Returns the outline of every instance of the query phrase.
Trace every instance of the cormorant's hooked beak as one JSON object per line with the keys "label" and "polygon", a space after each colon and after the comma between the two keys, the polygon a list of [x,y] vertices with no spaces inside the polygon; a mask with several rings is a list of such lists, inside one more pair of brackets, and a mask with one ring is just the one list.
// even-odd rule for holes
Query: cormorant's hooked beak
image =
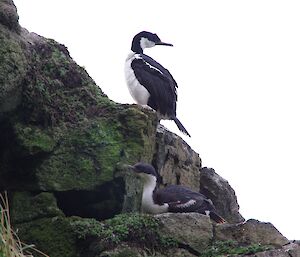
{"label": "cormorant's hooked beak", "polygon": [[126,167],[127,171],[128,170],[134,171],[134,166],[133,165],[125,164],[124,167]]}
{"label": "cormorant's hooked beak", "polygon": [[173,48],[173,44],[162,42],[156,42],[155,45],[161,45],[168,46],[172,46]]}
{"label": "cormorant's hooked beak", "polygon": [[135,166],[133,165],[126,165],[127,168],[130,172],[139,173]]}
{"label": "cormorant's hooked beak", "polygon": [[136,168],[134,165],[122,164],[120,168],[118,168],[126,174],[134,174],[135,177],[140,178],[140,174],[141,174]]}
{"label": "cormorant's hooked beak", "polygon": [[140,171],[133,165],[127,165],[128,170],[135,178],[139,179],[143,178],[143,177],[145,173],[144,173]]}

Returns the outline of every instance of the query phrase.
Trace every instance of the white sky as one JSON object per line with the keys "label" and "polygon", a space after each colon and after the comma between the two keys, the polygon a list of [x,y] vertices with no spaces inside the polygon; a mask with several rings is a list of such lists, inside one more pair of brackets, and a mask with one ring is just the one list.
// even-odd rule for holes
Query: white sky
{"label": "white sky", "polygon": [[124,62],[130,49],[132,37],[144,29],[158,34],[163,41],[175,44],[173,48],[160,46],[145,51],[171,71],[179,86],[178,93],[177,115],[191,135],[191,139],[183,136],[172,122],[162,122],[171,130],[183,137],[202,158],[203,166],[213,167],[220,175],[227,179],[236,192],[243,216],[273,223],[288,239],[300,239],[300,226],[298,222],[300,215],[299,199],[300,195],[300,130],[299,115],[300,105],[299,96],[300,76],[300,2],[287,0],[260,0],[244,1],[240,0],[180,1],[137,1],[55,0],[15,0],[22,26],[45,37],[52,38],[67,46],[72,56],[78,64],[84,66],[90,75],[112,100],[123,103],[133,103],[124,79]]}

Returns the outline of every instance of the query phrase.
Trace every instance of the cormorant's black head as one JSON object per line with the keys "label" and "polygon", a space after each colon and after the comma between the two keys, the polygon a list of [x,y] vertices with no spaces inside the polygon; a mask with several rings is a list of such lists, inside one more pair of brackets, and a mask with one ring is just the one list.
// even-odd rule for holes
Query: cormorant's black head
{"label": "cormorant's black head", "polygon": [[146,174],[151,175],[157,178],[158,178],[158,175],[156,171],[152,165],[140,162],[132,166],[134,171],[139,174]]}
{"label": "cormorant's black head", "polygon": [[161,41],[157,34],[154,34],[150,32],[144,31],[141,32],[134,36],[131,49],[132,51],[138,53],[142,53],[143,51],[143,49],[153,47],[156,45],[162,45],[169,46],[173,46],[172,44],[166,43]]}

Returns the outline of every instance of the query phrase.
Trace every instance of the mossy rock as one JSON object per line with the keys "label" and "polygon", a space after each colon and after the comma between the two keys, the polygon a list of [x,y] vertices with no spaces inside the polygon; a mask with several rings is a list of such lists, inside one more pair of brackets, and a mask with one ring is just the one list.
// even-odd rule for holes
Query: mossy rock
{"label": "mossy rock", "polygon": [[[54,217],[52,218],[44,218],[36,220],[26,223],[19,224],[14,227],[19,230],[19,234],[18,234],[22,241],[28,244],[34,244],[39,250],[52,257],[80,257],[80,251],[77,247],[76,235],[73,232],[68,219],[61,217]],[[34,256],[40,257],[43,255],[33,252]]]}
{"label": "mossy rock", "polygon": [[[0,40],[0,190],[9,190],[13,223],[23,241],[36,244],[37,248],[53,257],[84,256],[83,250],[90,239],[101,238],[104,247],[117,243],[109,237],[110,233],[120,233],[119,240],[159,245],[161,241],[145,240],[152,235],[158,240],[163,240],[151,227],[149,218],[137,216],[117,217],[103,224],[94,220],[70,217],[75,214],[66,207],[79,195],[75,200],[82,204],[81,209],[96,210],[94,216],[101,219],[101,212],[110,217],[121,212],[125,191],[131,198],[124,204],[126,211],[131,211],[130,204],[134,194],[126,183],[133,185],[133,180],[129,183],[129,177],[123,178],[121,173],[117,174],[120,164],[133,164],[139,161],[151,163],[155,149],[155,139],[158,120],[154,112],[132,105],[123,105],[111,101],[93,81],[83,67],[78,66],[72,59],[66,47],[50,39],[46,39],[19,27],[17,14],[11,0],[0,0]],[[86,228],[84,240],[82,231],[77,230],[79,226]],[[146,239],[142,237],[146,226],[149,230]],[[128,229],[129,239],[123,233],[122,229]],[[138,201],[135,201],[132,208],[137,211]],[[119,223],[126,221],[126,228]],[[100,193],[106,197],[97,199]],[[117,230],[112,232],[112,227]],[[92,197],[93,203],[89,202]]]}
{"label": "mossy rock", "polygon": [[[28,62],[26,54],[26,50],[24,48],[24,43],[18,35],[12,33],[0,24],[0,122],[6,114],[16,109],[21,102],[22,90],[22,85],[23,79],[27,71],[28,67]],[[1,20],[1,15],[2,11],[1,8],[4,4],[0,2],[0,22]]]}
{"label": "mossy rock", "polygon": [[[132,163],[142,160],[150,163],[154,152],[155,136],[157,118],[154,113],[133,106],[117,104],[110,100],[106,96],[89,76],[86,71],[72,60],[66,47],[52,40],[28,34],[22,38],[14,32],[0,27],[6,33],[0,34],[0,43],[4,46],[0,51],[3,62],[0,63],[1,101],[0,112],[3,122],[0,128],[0,160],[2,168],[0,172],[0,188],[21,190],[48,191],[91,190],[114,179],[117,163]],[[11,93],[14,97],[9,101]]]}
{"label": "mossy rock", "polygon": [[26,126],[17,133],[16,138],[20,138],[21,144],[24,150],[21,155],[42,152],[46,154],[37,156],[39,162],[33,162],[34,166],[30,167],[35,177],[37,189],[49,191],[84,190],[91,190],[114,179],[117,164],[122,162],[131,164],[141,160],[150,162],[152,157],[154,145],[153,140],[151,143],[151,136],[154,136],[154,126],[149,123],[149,117],[140,112],[135,114],[135,118],[144,121],[142,129],[153,131],[149,131],[133,132],[140,135],[130,136],[128,131],[136,129],[128,127],[120,122],[116,119],[96,119],[81,123],[75,128],[71,127],[66,130],[57,129],[52,131],[52,136],[45,131],[36,129],[32,133],[32,127]]}
{"label": "mossy rock", "polygon": [[[135,245],[141,254],[153,252],[163,252],[175,248],[176,242],[169,237],[164,237],[159,234],[159,224],[153,216],[136,214],[121,214],[111,219],[101,222],[91,219],[76,217],[67,218],[63,217],[43,218],[15,225],[15,228],[18,229],[21,240],[29,244],[34,244],[40,250],[52,257],[101,256],[103,252],[115,249],[121,245]],[[123,254],[133,253],[134,251],[127,248],[116,256],[127,256]],[[137,256],[145,256],[139,255],[137,251]],[[141,249],[148,249],[146,251]]]}
{"label": "mossy rock", "polygon": [[19,32],[20,28],[18,21],[19,18],[17,12],[16,7],[13,2],[12,0],[0,0],[0,24],[2,24],[12,30]]}
{"label": "mossy rock", "polygon": [[17,143],[22,149],[21,153],[26,156],[31,155],[35,155],[41,153],[50,153],[54,148],[57,143],[48,132],[47,130],[43,130],[40,128],[36,126],[28,126],[30,125],[24,126],[24,125],[20,123],[15,123],[14,127],[16,138]]}
{"label": "mossy rock", "polygon": [[46,192],[39,193],[21,192],[14,192],[12,196],[10,197],[11,215],[12,222],[15,224],[21,223],[43,218],[59,216],[64,216],[63,212],[57,207],[56,199],[52,193]]}
{"label": "mossy rock", "polygon": [[126,214],[120,214],[112,218],[100,223],[92,219],[76,219],[71,222],[72,229],[79,239],[83,239],[94,238],[94,241],[89,248],[96,253],[94,254],[100,254],[104,251],[114,249],[121,244],[126,244],[135,245],[147,249],[161,251],[176,247],[178,243],[170,237],[159,234],[159,223],[153,216],[147,215],[143,215],[136,213],[130,213]]}

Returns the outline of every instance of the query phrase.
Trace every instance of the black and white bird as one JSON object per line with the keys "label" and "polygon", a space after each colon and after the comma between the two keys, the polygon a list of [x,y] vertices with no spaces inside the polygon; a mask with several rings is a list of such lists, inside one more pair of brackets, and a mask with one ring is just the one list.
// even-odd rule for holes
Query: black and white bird
{"label": "black and white bird", "polygon": [[218,223],[224,223],[226,222],[217,212],[211,200],[204,195],[198,192],[193,191],[186,187],[179,185],[170,185],[162,189],[157,189],[157,183],[158,175],[156,171],[153,166],[148,164],[142,163],[138,163],[131,167],[141,178],[143,182],[142,207],[143,212],[155,214],[169,212],[179,213],[194,212],[200,213],[209,216],[213,220]]}
{"label": "black and white bird", "polygon": [[143,50],[157,45],[174,46],[171,44],[162,42],[157,35],[146,31],[143,31],[134,36],[132,43],[131,51],[126,60],[125,67],[125,75],[127,84],[131,95],[138,104],[144,106],[148,106],[158,112],[159,119],[163,119],[174,120],[180,131],[189,136],[191,136],[176,116],[177,88],[178,87],[176,82],[168,70],[166,69],[160,64],[150,57],[144,54]]}

